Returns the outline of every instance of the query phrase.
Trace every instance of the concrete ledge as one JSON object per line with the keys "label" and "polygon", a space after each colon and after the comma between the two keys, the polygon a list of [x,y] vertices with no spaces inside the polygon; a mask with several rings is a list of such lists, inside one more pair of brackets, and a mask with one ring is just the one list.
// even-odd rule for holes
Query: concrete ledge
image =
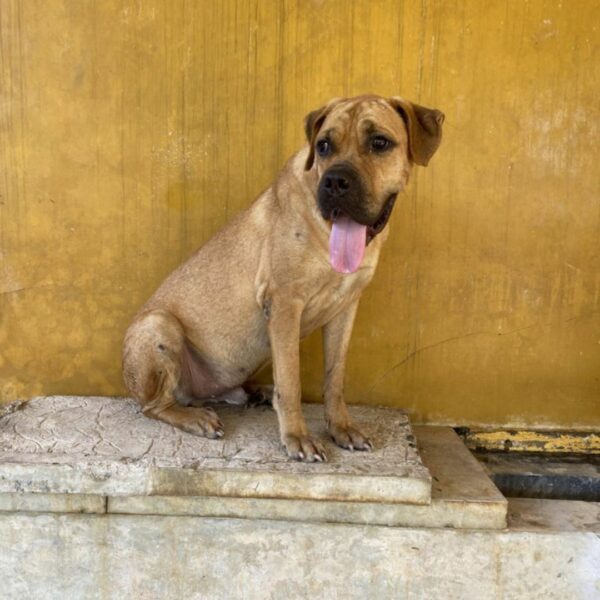
{"label": "concrete ledge", "polygon": [[[300,465],[268,456],[264,464],[252,453],[232,452],[232,446],[205,446],[217,454],[195,455],[197,437],[182,438],[174,445],[163,445],[162,432],[128,456],[104,430],[114,425],[108,415],[123,423],[121,410],[136,423],[140,417],[129,403],[78,399],[84,415],[93,406],[95,419],[79,421],[72,404],[63,405],[71,426],[60,430],[60,413],[40,402],[35,428],[26,430],[16,416],[27,416],[26,409],[0,418],[0,560],[1,598],[85,599],[278,598],[430,598],[503,600],[532,598],[594,600],[600,596],[600,504],[516,499],[508,504],[451,428],[415,427],[417,445],[405,427],[402,445],[386,444],[372,455],[344,453],[324,471],[331,482],[344,484],[326,499],[308,498],[299,484],[304,481],[315,494],[312,469],[324,465]],[[383,486],[408,458],[415,470],[401,471],[398,479],[420,473],[430,485],[430,504],[400,503],[389,487],[369,491],[378,501],[353,499],[343,478],[357,478],[370,483],[377,466],[384,468]],[[265,497],[260,475],[270,477],[289,497]],[[221,467],[241,454],[250,466],[246,471]],[[235,448],[237,416],[232,412],[229,431]],[[16,439],[30,450],[23,458],[10,443]],[[76,445],[84,454],[72,456],[73,443],[82,436],[85,442]],[[258,487],[251,496],[250,480],[258,475]],[[140,427],[164,425],[143,419]],[[256,419],[271,418],[272,412],[262,412]],[[390,413],[378,413],[390,423]],[[320,416],[319,407],[306,407]],[[398,432],[396,420],[389,432]]]}
{"label": "concrete ledge", "polygon": [[252,499],[207,497],[139,496],[129,497],[108,497],[107,512],[116,514],[177,515],[211,517],[282,520],[286,521],[381,525],[397,527],[414,527],[476,529],[503,529],[506,523],[506,507],[490,507],[479,504],[469,505],[444,500],[434,501],[430,506],[343,502],[274,499],[267,501]]}
{"label": "concrete ledge", "polygon": [[538,531],[479,531],[297,523],[282,521],[201,518],[185,516],[6,514],[0,516],[0,577],[3,584],[3,599],[40,598],[47,600],[71,598],[100,599],[159,599],[163,600],[241,598],[247,599],[332,598],[431,598],[489,600],[564,599],[597,600],[600,589],[600,539],[596,533],[580,529],[568,532]]}
{"label": "concrete ledge", "polygon": [[[9,490],[0,494],[0,511],[82,512],[158,515],[177,515],[230,518],[265,519],[307,522],[329,522],[397,526],[499,529],[506,527],[507,502],[451,428],[416,428],[418,449],[424,463],[423,470],[432,474],[434,483],[430,504],[422,505],[388,500],[392,486],[382,490],[376,487],[360,495],[360,499],[378,497],[378,502],[352,499],[359,487],[392,479],[389,475],[384,479],[366,474],[352,474],[345,463],[329,465],[334,471],[328,482],[336,488],[325,498],[307,498],[303,486],[311,487],[313,496],[327,488],[314,483],[315,474],[306,470],[319,465],[301,465],[305,472],[300,476],[295,463],[288,463],[292,473],[281,470],[276,472],[213,470],[167,467],[157,467],[155,462],[129,460],[124,463],[89,460],[89,453],[81,457],[81,450],[70,457],[65,451],[57,457],[59,464],[47,464],[53,453],[40,453],[39,448],[24,457],[30,462],[0,462],[0,489]],[[284,498],[260,496],[265,490],[284,490],[288,497]],[[362,453],[349,456],[356,463],[370,456]],[[28,442],[44,437],[31,431],[26,434]],[[9,423],[23,434],[22,424],[11,418]],[[387,411],[375,411],[375,417],[390,419]],[[4,423],[5,445],[12,431]],[[58,436],[56,425],[52,425],[54,437]],[[10,459],[19,457],[13,450]],[[262,411],[258,415],[262,420],[266,413]],[[401,476],[399,486],[406,485]],[[379,451],[385,456],[387,448]]]}
{"label": "concrete ledge", "polygon": [[32,400],[0,419],[0,492],[76,493],[114,495],[189,495],[267,498],[282,498],[428,504],[431,498],[431,479],[418,454],[408,418],[402,411],[361,407],[350,409],[354,419],[378,445],[373,452],[348,452],[337,447],[330,441],[325,429],[321,406],[310,405],[303,407],[309,429],[323,438],[330,460],[326,463],[307,464],[289,461],[280,447],[275,412],[269,408],[244,409],[223,406],[218,412],[225,425],[226,436],[221,440],[209,440],[185,433],[166,424],[144,417],[135,402],[125,399],[66,397],[51,397]]}
{"label": "concrete ledge", "polygon": [[224,517],[285,520],[307,522],[329,522],[395,526],[468,528],[473,529],[501,529],[506,527],[507,502],[487,476],[481,466],[465,447],[451,428],[421,427],[415,429],[419,450],[434,481],[431,504],[423,506],[408,504],[381,502],[345,502],[292,499],[267,499],[173,496],[116,496],[108,498],[107,511],[111,513],[167,515],[190,515],[208,517]]}

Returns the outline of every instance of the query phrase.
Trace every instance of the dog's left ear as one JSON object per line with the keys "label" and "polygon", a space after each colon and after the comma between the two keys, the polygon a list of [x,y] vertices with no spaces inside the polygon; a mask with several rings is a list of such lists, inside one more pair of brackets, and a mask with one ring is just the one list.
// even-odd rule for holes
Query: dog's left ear
{"label": "dog's left ear", "polygon": [[419,165],[426,166],[441,143],[442,133],[442,126],[445,116],[441,111],[424,107],[410,102],[400,97],[392,97],[389,104],[398,112],[405,122],[408,130],[409,154],[412,161]]}
{"label": "dog's left ear", "polygon": [[329,103],[322,107],[311,112],[306,116],[304,121],[306,138],[309,143],[309,153],[305,165],[305,170],[309,170],[313,167],[315,152],[315,144],[317,135],[327,116],[335,104],[336,104],[342,99],[338,98],[334,98]]}

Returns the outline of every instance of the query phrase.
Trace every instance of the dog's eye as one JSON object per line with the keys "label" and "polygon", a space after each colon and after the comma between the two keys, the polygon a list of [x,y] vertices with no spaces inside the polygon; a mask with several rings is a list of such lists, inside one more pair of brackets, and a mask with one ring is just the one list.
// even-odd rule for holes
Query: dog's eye
{"label": "dog's eye", "polygon": [[392,147],[392,142],[384,136],[376,136],[371,139],[370,144],[371,150],[375,152],[380,152],[378,153],[384,152]]}
{"label": "dog's eye", "polygon": [[331,145],[329,141],[325,139],[324,139],[317,141],[316,148],[319,155],[319,156],[324,157],[328,155],[330,153],[331,149]]}

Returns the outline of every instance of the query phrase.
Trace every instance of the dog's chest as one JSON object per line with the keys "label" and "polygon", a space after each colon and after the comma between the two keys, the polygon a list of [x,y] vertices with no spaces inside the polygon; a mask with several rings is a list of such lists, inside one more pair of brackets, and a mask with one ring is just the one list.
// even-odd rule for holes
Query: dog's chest
{"label": "dog's chest", "polygon": [[324,325],[355,301],[372,277],[372,269],[362,269],[358,272],[350,275],[338,275],[328,276],[307,285],[307,300],[302,314],[301,325],[301,333],[303,337],[316,329]]}

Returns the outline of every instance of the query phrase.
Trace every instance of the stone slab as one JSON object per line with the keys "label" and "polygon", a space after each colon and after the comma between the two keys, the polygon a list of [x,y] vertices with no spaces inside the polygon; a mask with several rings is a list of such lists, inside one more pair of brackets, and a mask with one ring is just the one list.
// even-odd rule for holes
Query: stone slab
{"label": "stone slab", "polygon": [[369,453],[344,451],[330,442],[325,429],[321,405],[304,405],[309,430],[323,439],[327,447],[329,462],[308,464],[288,461],[278,442],[276,414],[268,407],[245,408],[225,407],[217,409],[227,432],[223,440],[209,440],[188,434],[161,422],[146,418],[134,401],[127,399],[56,396],[33,399],[0,419],[0,492],[21,492],[123,495],[178,495],[256,498],[283,498],[346,501],[426,504],[431,500],[431,476],[419,457],[407,414],[397,410],[352,406],[351,412],[356,422],[375,443],[376,449]]}
{"label": "stone slab", "polygon": [[0,493],[0,510],[48,512],[107,512],[125,514],[190,515],[205,517],[268,519],[309,522],[332,522],[395,526],[432,527],[448,527],[468,529],[503,529],[506,525],[507,503],[453,430],[446,427],[416,427],[415,432],[420,453],[435,482],[430,506],[395,503],[347,502],[290,499],[201,496],[102,496],[70,494],[24,493]]}
{"label": "stone slab", "polygon": [[443,500],[432,500],[430,505],[344,502],[328,501],[210,497],[150,496],[120,496],[108,498],[107,512],[116,514],[181,515],[203,517],[259,519],[281,520],[285,521],[381,525],[396,527],[416,527],[470,529],[503,529],[506,525],[506,508],[500,505],[492,506],[479,503],[462,503]]}
{"label": "stone slab", "polygon": [[484,468],[468,449],[453,429],[449,427],[417,426],[414,430],[417,440],[419,453],[425,465],[435,474],[433,478],[432,491],[432,498],[451,500],[455,502],[502,504],[506,508],[506,500],[491,480]]}
{"label": "stone slab", "polygon": [[478,531],[402,528],[263,520],[198,518],[191,516],[100,515],[0,513],[0,577],[3,599],[142,599],[149,600],[272,599],[309,598],[313,599],[418,598],[469,600],[598,600],[600,589],[600,536],[588,531]]}
{"label": "stone slab", "polygon": [[501,529],[506,527],[507,502],[453,430],[447,427],[416,427],[415,432],[420,453],[433,478],[432,500],[430,505],[418,505],[391,503],[346,502],[287,499],[267,499],[173,496],[120,496],[108,498],[107,512],[126,514],[182,515],[259,519],[269,519],[310,522],[328,522],[413,527],[447,527],[467,529]]}

